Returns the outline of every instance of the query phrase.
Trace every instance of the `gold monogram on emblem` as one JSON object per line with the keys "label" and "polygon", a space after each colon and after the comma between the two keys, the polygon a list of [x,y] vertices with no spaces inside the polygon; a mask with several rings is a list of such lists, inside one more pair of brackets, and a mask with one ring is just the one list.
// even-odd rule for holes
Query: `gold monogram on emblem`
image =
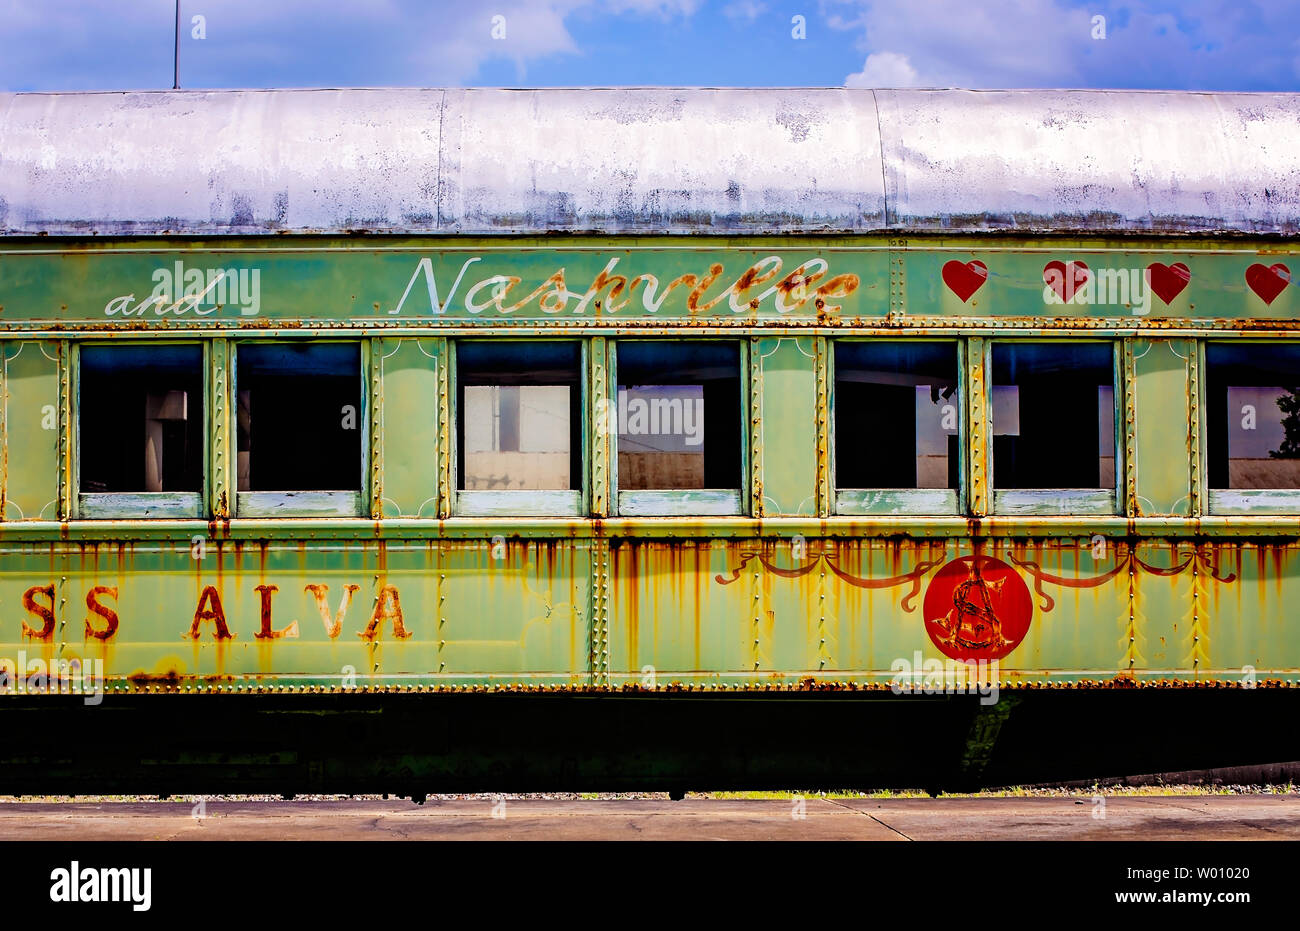
{"label": "gold monogram on emblem", "polygon": [[947,616],[930,621],[942,631],[941,643],[946,646],[957,646],[970,650],[1000,650],[1010,642],[1002,634],[1002,625],[993,607],[991,595],[1000,592],[1007,578],[992,583],[983,578],[977,564],[972,561],[968,578],[955,587],[952,598],[953,605]]}

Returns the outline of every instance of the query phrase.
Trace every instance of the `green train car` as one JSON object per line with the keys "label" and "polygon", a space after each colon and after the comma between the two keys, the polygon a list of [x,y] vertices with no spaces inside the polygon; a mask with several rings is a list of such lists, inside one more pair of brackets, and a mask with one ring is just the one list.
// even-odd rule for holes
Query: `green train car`
{"label": "green train car", "polygon": [[0,710],[6,725],[0,792],[109,791],[425,792],[463,790],[963,786],[1276,762],[1300,758],[1289,720],[1300,710],[1300,298],[1290,276],[1300,265],[1300,96],[1155,93],[665,89],[659,90],[397,90],[0,95],[0,548]]}

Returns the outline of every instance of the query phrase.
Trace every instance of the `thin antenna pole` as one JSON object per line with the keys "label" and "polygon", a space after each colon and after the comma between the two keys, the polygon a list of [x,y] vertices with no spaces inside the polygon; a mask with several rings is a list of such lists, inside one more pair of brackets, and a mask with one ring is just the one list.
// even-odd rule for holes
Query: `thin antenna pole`
{"label": "thin antenna pole", "polygon": [[175,34],[174,57],[174,74],[173,89],[179,89],[179,58],[180,36],[180,0],[176,0],[175,7]]}

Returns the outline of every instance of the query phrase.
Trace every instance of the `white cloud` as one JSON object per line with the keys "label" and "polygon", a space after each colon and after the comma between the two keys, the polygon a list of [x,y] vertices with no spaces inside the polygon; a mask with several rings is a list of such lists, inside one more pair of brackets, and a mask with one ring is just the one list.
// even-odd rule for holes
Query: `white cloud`
{"label": "white cloud", "polygon": [[1068,9],[1054,0],[990,0],[976,5],[964,0],[926,0],[910,4],[857,0],[836,5],[849,14],[838,18],[840,28],[861,32],[859,44],[868,54],[863,72],[849,77],[867,86],[916,85],[921,76],[927,86],[1040,86],[1074,82],[1076,52],[1090,41],[1090,14],[1082,9]]}
{"label": "white cloud", "polygon": [[[819,0],[827,27],[854,37],[868,64],[848,82],[867,84],[899,83],[911,67],[924,85],[983,88],[1086,87],[1291,90],[1296,72],[1294,4],[1255,0],[1079,0],[831,0]],[[1092,16],[1106,15],[1106,39],[1093,39]]]}
{"label": "white cloud", "polygon": [[767,11],[767,5],[761,0],[735,0],[723,8],[722,12],[730,19],[743,20],[747,22],[753,22],[763,13]]}
{"label": "white cloud", "polygon": [[848,76],[844,84],[849,87],[876,88],[895,88],[919,86],[918,74],[906,55],[893,52],[881,52],[868,55],[862,71]]}

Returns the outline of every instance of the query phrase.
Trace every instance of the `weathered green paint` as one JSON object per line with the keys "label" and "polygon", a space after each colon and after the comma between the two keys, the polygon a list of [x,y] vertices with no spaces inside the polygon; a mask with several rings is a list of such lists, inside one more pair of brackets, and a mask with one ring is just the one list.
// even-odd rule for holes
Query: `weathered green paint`
{"label": "weathered green paint", "polygon": [[814,357],[816,402],[815,406],[816,448],[817,516],[824,518],[831,514],[834,503],[832,493],[832,479],[834,456],[831,421],[832,413],[832,375],[831,346],[823,336],[814,337]]}
{"label": "weathered green paint", "polygon": [[991,513],[992,432],[991,348],[990,341],[977,335],[966,341],[962,368],[966,394],[964,432],[968,442],[958,446],[966,451],[962,474],[965,485],[964,496],[970,517],[982,518]]}
{"label": "weathered green paint", "polygon": [[560,517],[580,516],[583,511],[583,495],[581,491],[550,490],[488,490],[466,491],[457,491],[456,504],[456,513],[461,516],[496,517],[516,517],[522,515]]}
{"label": "weathered green paint", "polygon": [[885,490],[875,489],[840,490],[836,498],[836,513],[842,515],[913,515],[924,516],[954,514],[959,513],[958,495],[954,489],[934,489]]}
{"label": "weathered green paint", "polygon": [[1300,492],[1295,489],[1209,489],[1208,496],[1210,513],[1215,515],[1256,514],[1293,515],[1300,511]]}
{"label": "weathered green paint", "polygon": [[588,454],[587,484],[589,491],[590,513],[593,517],[600,518],[609,516],[612,491],[611,461],[612,451],[611,428],[617,408],[616,387],[609,377],[609,362],[611,350],[605,337],[593,338],[586,354],[585,392],[591,406],[586,439]]}
{"label": "weathered green paint", "polygon": [[641,490],[618,492],[619,515],[625,517],[659,517],[671,515],[726,516],[742,514],[745,504],[742,493],[726,490],[702,489],[700,490],[678,491]]}
{"label": "weathered green paint", "polygon": [[3,514],[5,520],[50,519],[58,516],[59,484],[59,444],[63,435],[60,429],[59,362],[58,344],[48,340],[16,340],[3,343],[3,408],[0,413],[3,430]]}
{"label": "weathered green paint", "polygon": [[[12,243],[0,253],[5,449],[0,549],[0,657],[102,658],[113,686],[359,685],[794,685],[805,679],[887,686],[897,659],[942,659],[924,630],[923,594],[944,562],[977,552],[1014,564],[1032,591],[1033,617],[1025,640],[1002,662],[1002,679],[1012,683],[1144,678],[1239,680],[1248,665],[1261,678],[1300,675],[1300,637],[1291,607],[1300,596],[1300,504],[1291,493],[1209,491],[1198,505],[1202,338],[1278,337],[1298,322],[1290,286],[1269,306],[1244,287],[1247,266],[1295,252],[1264,243],[849,240],[830,238],[790,240],[620,240],[364,241],[293,239],[275,243]],[[76,495],[76,348],[84,339],[176,337],[179,329],[207,347],[208,485],[192,511],[123,496],[103,502]],[[513,338],[562,330],[583,341],[586,488],[563,496],[460,496],[455,489],[455,338],[461,334]],[[363,353],[362,492],[345,496],[237,494],[232,463],[235,360],[242,340],[321,337],[359,339]],[[742,487],[718,492],[620,492],[609,420],[621,336],[685,339],[721,332],[742,343]],[[1023,337],[1108,339],[1117,347],[1116,493],[1002,492],[992,486],[988,355],[994,340]],[[833,486],[833,348],[838,338],[934,338],[955,339],[961,365],[961,491],[887,492]],[[1082,260],[1095,270],[1185,262],[1191,279],[1174,302],[1137,316],[1129,306],[1045,303],[1044,264]],[[104,316],[104,305],[118,294],[147,295],[156,268],[259,268],[258,314],[227,305],[207,315]],[[782,270],[751,288],[755,298],[809,258],[825,258],[825,276],[859,275],[853,291],[781,313],[774,294],[735,313],[726,297],[692,315],[687,296],[717,263],[725,267],[695,301],[707,305],[767,256],[779,256]],[[593,293],[589,285],[616,256],[615,274],[655,274],[659,285],[693,274],[649,314],[639,285],[633,305],[611,312],[609,282]],[[563,267],[565,276],[517,311],[466,310],[468,289],[499,274],[520,278],[511,298],[533,292]],[[400,314],[389,314],[426,256],[444,300],[466,259],[478,256],[443,314],[432,315],[424,277],[417,278]],[[983,261],[988,281],[964,302],[941,283],[944,263]],[[108,641],[86,635],[107,623],[85,600],[93,586],[121,623]],[[358,586],[333,638],[310,586],[328,586],[326,618],[334,620],[348,585]],[[209,587],[217,593],[231,638],[219,638]],[[49,638],[22,633],[43,624],[45,607],[55,616]],[[261,638],[263,597],[270,601],[269,636]]]}
{"label": "weathered green paint", "polygon": [[252,518],[307,517],[338,517],[357,516],[364,513],[365,495],[358,492],[329,492],[296,491],[292,492],[237,492],[237,516]]}
{"label": "weathered green paint", "polygon": [[215,338],[208,345],[207,388],[207,405],[212,414],[208,419],[207,443],[210,455],[207,482],[209,490],[209,513],[218,518],[228,518],[235,513],[237,489],[237,448],[234,413],[238,410],[237,400],[232,387],[234,379],[232,354],[229,339]]}
{"label": "weathered green paint", "polygon": [[1042,491],[1013,489],[993,491],[994,513],[1009,515],[1111,515],[1117,513],[1116,496],[1114,492],[1107,490],[1075,489],[1049,490]]}
{"label": "weathered green paint", "polygon": [[1188,516],[1191,512],[1192,451],[1188,445],[1191,434],[1190,369],[1196,345],[1188,339],[1132,339],[1135,374],[1135,419],[1140,420],[1141,429],[1135,431],[1136,449],[1136,514],[1143,516]]}
{"label": "weathered green paint", "polygon": [[78,496],[78,508],[80,517],[88,519],[116,519],[169,517],[176,518],[202,518],[206,513],[202,494],[181,492],[106,493],[83,493]]}
{"label": "weathered green paint", "polygon": [[378,362],[379,376],[384,387],[384,402],[379,427],[381,440],[383,495],[382,513],[384,517],[436,517],[438,497],[438,375],[441,341],[415,338],[385,338]]}
{"label": "weathered green paint", "polygon": [[[585,654],[594,635],[610,653],[612,683],[640,681],[648,665],[661,683],[794,684],[807,677],[866,684],[887,684],[898,658],[943,659],[923,633],[920,605],[930,570],[911,580],[872,590],[845,585],[830,568],[862,580],[898,577],[925,561],[937,566],[968,551],[962,540],[904,543],[881,540],[734,541],[614,539],[609,566],[608,606],[593,606],[593,593],[605,584],[599,558],[593,587],[591,541],[522,541],[509,536],[501,540],[351,542],[324,546],[294,542],[208,545],[198,553],[192,544],[5,545],[0,576],[0,603],[15,607],[0,643],[0,657],[100,660],[120,685],[137,687],[177,680],[223,688],[239,680],[336,686],[355,672],[355,684],[586,683],[593,674]],[[1260,676],[1293,676],[1300,663],[1289,605],[1300,593],[1295,547],[1227,546],[1218,580],[1195,563],[1169,576],[1122,572],[1100,586],[1074,590],[1045,580],[1037,594],[1029,635],[1001,665],[1008,682],[1106,678],[1129,671],[1159,677],[1239,677],[1247,664]],[[1034,564],[1051,575],[1085,581],[1113,568],[1118,551],[1113,541],[1099,558],[1088,538],[1029,546],[1017,541],[994,541],[984,552],[996,558]],[[1154,541],[1137,548],[1138,555],[1155,568],[1175,569],[1189,558],[1191,546]],[[106,643],[84,633],[108,627],[105,614],[88,609],[87,595],[96,586],[95,603],[115,613],[120,627]],[[43,607],[54,615],[50,638],[19,636],[21,622],[40,633]],[[54,601],[37,591],[34,610],[23,611],[25,591],[52,585]],[[609,610],[608,634],[592,630],[594,611]],[[260,586],[274,586],[264,630]],[[321,592],[329,621],[341,624],[333,636],[316,600]],[[343,607],[347,585],[356,593]]]}
{"label": "weathered green paint", "polygon": [[[1133,244],[1127,248],[1101,247],[1099,243],[1055,244],[1031,241],[1004,248],[963,247],[918,240],[904,253],[905,281],[902,309],[911,315],[1085,318],[1126,318],[1134,324],[1166,318],[1197,320],[1246,318],[1274,320],[1293,320],[1300,310],[1294,288],[1287,288],[1269,305],[1246,287],[1245,273],[1252,264],[1285,261],[1296,254],[1294,246],[1280,244],[1232,246],[1174,242]],[[1107,275],[1103,289],[1099,275],[1094,275],[1092,288],[1075,292],[1068,303],[1053,299],[1043,277],[1046,264],[1081,262],[1093,272],[1124,272],[1129,281]],[[1151,266],[1158,263],[1165,266],[1184,265],[1190,274],[1185,287],[1168,301],[1153,293],[1148,307],[1134,300],[1132,284],[1145,278]],[[988,280],[965,301],[943,285],[942,268],[949,261],[985,263]]]}
{"label": "weathered green paint", "polygon": [[440,364],[437,369],[437,464],[436,468],[438,495],[437,516],[441,519],[451,518],[454,493],[452,487],[452,437],[454,433],[452,418],[452,374],[454,362],[454,344],[446,339],[434,340],[436,354]]}
{"label": "weathered green paint", "polygon": [[[1093,531],[1122,538],[1163,539],[1221,538],[1225,544],[1243,540],[1296,538],[1300,533],[1295,514],[1210,515],[1197,519],[1167,517],[1130,519],[1122,516],[991,516],[976,521],[968,516],[919,518],[911,515],[844,516],[835,519],[720,517],[708,516],[610,519],[521,517],[509,521],[510,531],[536,539],[626,537],[655,538],[742,539],[796,535],[838,539],[905,537],[917,539],[964,538],[970,540],[1027,538],[1070,539]],[[305,535],[322,541],[407,539],[442,540],[477,539],[490,527],[477,518],[421,519],[316,518],[308,525],[275,519],[181,520],[155,519],[0,522],[0,540],[56,541],[71,534],[90,543],[127,538],[144,541],[181,539],[200,531],[219,541],[293,540]]]}
{"label": "weathered green paint", "polygon": [[384,353],[384,340],[380,337],[375,337],[367,341],[365,348],[366,356],[370,361],[368,368],[363,365],[362,372],[363,380],[368,375],[368,387],[362,391],[367,450],[365,461],[368,467],[363,486],[368,489],[368,500],[366,504],[366,513],[377,520],[383,516],[384,456],[382,429],[385,404],[385,397],[382,358]]}
{"label": "weathered green paint", "polygon": [[[938,318],[1053,318],[1059,321],[1105,319],[1127,327],[1169,318],[1203,322],[1215,319],[1294,320],[1300,310],[1292,287],[1267,304],[1245,286],[1245,272],[1255,262],[1274,262],[1298,254],[1292,245],[1149,239],[1131,242],[1027,240],[899,240],[827,237],[722,239],[684,246],[679,239],[581,240],[528,239],[458,240],[454,245],[396,238],[383,243],[293,239],[276,242],[12,242],[0,251],[0,303],[8,327],[87,326],[116,329],[165,327],[228,328],[274,321],[297,326],[362,326],[606,323],[631,325],[683,320],[728,324],[765,321],[836,323]],[[1127,275],[1125,287],[1139,284],[1153,264],[1186,266],[1187,285],[1168,302],[1153,293],[1149,306],[1123,296],[1118,271]],[[1065,304],[1051,299],[1043,271],[1049,262],[1083,262],[1099,276]],[[951,261],[985,263],[988,279],[964,301],[942,282],[943,265]],[[257,300],[216,302],[219,271],[258,273]],[[204,303],[192,304],[174,283],[179,262],[180,277],[203,274]],[[802,292],[796,286],[798,277],[809,279]]]}
{"label": "weathered green paint", "polygon": [[[231,547],[210,546],[200,554],[190,545],[133,545],[66,549],[60,556],[34,547],[4,548],[0,603],[22,607],[27,577],[45,577],[54,565],[55,605],[38,592],[33,599],[57,615],[51,638],[19,637],[17,623],[4,633],[1,656],[13,658],[20,651],[45,660],[102,659],[110,677],[135,677],[137,686],[195,677],[210,686],[243,679],[308,682],[334,686],[355,672],[357,682],[401,681],[430,675],[445,681],[491,681],[505,675],[530,684],[585,682],[583,650],[589,608],[584,573],[575,570],[585,548],[552,544],[468,542],[439,549],[422,543],[352,544],[319,552],[294,543]],[[84,633],[87,621],[102,633],[110,622],[86,606],[93,586],[103,586],[94,601],[121,618],[119,631],[105,642]],[[262,597],[257,586],[272,586],[269,636],[262,637]],[[332,638],[310,586],[320,586],[330,620],[342,619]],[[22,614],[39,632],[39,615]],[[358,586],[349,600],[348,585]]]}
{"label": "weathered green paint", "polygon": [[[77,516],[75,512],[75,491],[77,484],[73,411],[79,367],[77,344],[70,340],[59,340],[58,390],[58,461],[57,465],[58,497],[57,517],[64,522]],[[6,436],[6,452],[18,444],[11,444],[11,438]],[[28,438],[14,436],[19,444]]]}
{"label": "weathered green paint", "polygon": [[815,456],[790,455],[790,450],[815,450],[817,446],[817,400],[815,367],[810,364],[815,358],[813,338],[759,338],[750,351],[756,362],[757,380],[754,390],[758,406],[756,469],[761,477],[762,516],[809,516],[817,514],[817,464]]}
{"label": "weathered green paint", "polygon": [[[841,258],[832,251],[789,246],[689,248],[671,244],[556,247],[494,241],[444,247],[335,245],[228,248],[146,248],[46,250],[0,249],[5,320],[132,326],[232,326],[262,320],[365,324],[411,321],[547,321],[565,315],[587,319],[816,317],[819,312],[884,315],[884,291],[859,281],[886,268],[882,251],[856,250],[842,258],[854,271],[840,271]],[[796,276],[810,279],[800,293],[783,295],[779,285],[793,286]]]}

